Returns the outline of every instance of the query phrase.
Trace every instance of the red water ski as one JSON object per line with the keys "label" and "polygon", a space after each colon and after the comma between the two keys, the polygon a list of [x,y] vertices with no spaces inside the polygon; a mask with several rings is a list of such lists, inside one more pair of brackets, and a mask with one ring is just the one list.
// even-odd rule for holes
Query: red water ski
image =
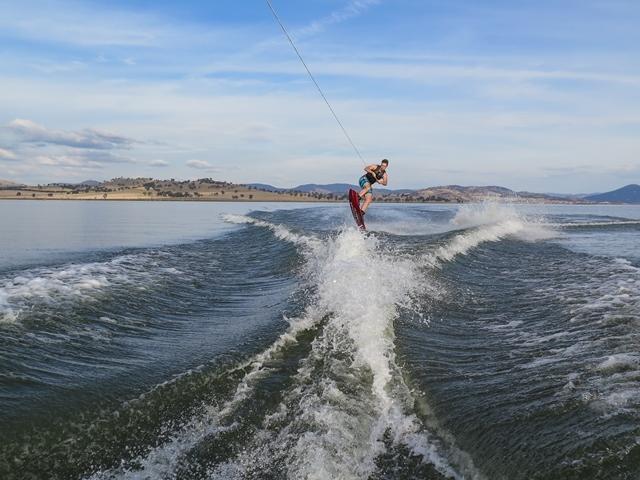
{"label": "red water ski", "polygon": [[359,197],[356,191],[350,189],[348,193],[348,197],[354,219],[358,227],[362,230],[367,230],[363,219],[363,213],[360,208],[359,201]]}

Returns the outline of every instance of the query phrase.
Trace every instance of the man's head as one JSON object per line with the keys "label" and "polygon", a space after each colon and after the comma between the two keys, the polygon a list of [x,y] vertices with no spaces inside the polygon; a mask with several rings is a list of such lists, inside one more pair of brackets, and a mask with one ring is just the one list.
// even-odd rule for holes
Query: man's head
{"label": "man's head", "polygon": [[384,158],[381,162],[381,167],[383,171],[387,168],[389,164],[389,160],[385,159]]}

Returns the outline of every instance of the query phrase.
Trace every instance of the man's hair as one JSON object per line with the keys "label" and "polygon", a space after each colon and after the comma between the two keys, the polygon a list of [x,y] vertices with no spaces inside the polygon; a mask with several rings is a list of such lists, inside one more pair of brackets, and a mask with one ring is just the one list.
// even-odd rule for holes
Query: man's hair
{"label": "man's hair", "polygon": [[383,159],[381,163],[384,164],[388,165],[389,164],[389,160],[387,159]]}

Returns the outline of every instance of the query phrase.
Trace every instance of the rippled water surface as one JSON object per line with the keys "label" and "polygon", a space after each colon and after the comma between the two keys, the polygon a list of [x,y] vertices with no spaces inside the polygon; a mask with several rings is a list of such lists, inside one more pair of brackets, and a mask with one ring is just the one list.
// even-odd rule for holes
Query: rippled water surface
{"label": "rippled water surface", "polygon": [[367,216],[369,234],[356,231],[347,205],[4,201],[0,207],[0,479],[235,479],[640,479],[640,206],[374,205]]}

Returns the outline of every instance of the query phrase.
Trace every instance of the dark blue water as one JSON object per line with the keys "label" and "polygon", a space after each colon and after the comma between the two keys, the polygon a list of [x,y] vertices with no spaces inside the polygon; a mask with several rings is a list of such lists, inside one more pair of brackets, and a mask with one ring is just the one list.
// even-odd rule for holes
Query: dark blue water
{"label": "dark blue water", "polygon": [[0,202],[0,477],[5,478],[340,478],[635,479],[640,471],[640,207],[468,205],[374,205],[367,218],[371,233],[366,236],[353,229],[349,209],[342,205],[43,202]]}

